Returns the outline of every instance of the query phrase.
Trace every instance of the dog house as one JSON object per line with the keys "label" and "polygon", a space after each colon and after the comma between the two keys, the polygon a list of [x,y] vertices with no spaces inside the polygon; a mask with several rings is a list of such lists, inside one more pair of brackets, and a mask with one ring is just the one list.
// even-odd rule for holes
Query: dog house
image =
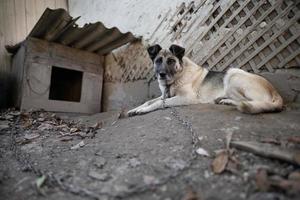
{"label": "dog house", "polygon": [[134,40],[134,36],[130,33],[123,34],[116,28],[107,29],[103,24],[99,22],[92,24],[88,24],[81,28],[77,27],[75,21],[79,18],[73,19],[64,9],[55,9],[57,10],[46,9],[26,40],[14,46],[10,46],[6,47],[9,52],[14,54],[12,64],[12,94],[14,106],[24,109],[44,109],[50,111],[87,113],[95,113],[101,111],[101,103],[104,63],[104,55],[110,52],[114,49]]}

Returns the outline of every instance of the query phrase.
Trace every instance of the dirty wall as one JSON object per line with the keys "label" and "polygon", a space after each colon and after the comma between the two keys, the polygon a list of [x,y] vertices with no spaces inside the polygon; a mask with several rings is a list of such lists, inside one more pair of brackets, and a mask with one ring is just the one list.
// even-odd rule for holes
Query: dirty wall
{"label": "dirty wall", "polygon": [[5,45],[13,45],[24,40],[47,7],[52,8],[63,8],[68,10],[67,0],[1,0],[0,3],[0,108],[5,107],[9,105],[8,98],[9,86],[9,75],[11,71],[11,57],[5,49]]}
{"label": "dirty wall", "polygon": [[137,1],[125,0],[121,1],[113,0],[98,1],[94,0],[83,1],[77,0],[69,0],[69,8],[71,15],[80,16],[79,24],[101,20],[108,27],[116,26],[123,32],[130,31],[138,36],[142,36],[142,42],[125,46],[106,57],[105,81],[104,85],[103,106],[104,110],[119,109],[123,107],[132,107],[153,96],[157,96],[159,93],[149,58],[145,50],[146,45],[157,43],[166,48],[172,43],[176,43],[185,47],[187,55],[198,64],[212,70],[225,71],[232,66],[256,73],[262,73],[272,80],[276,87],[286,94],[286,101],[295,101],[300,91],[299,75],[300,55],[300,48],[299,1],[293,0],[282,1],[278,0],[201,0],[189,1],[169,0]]}

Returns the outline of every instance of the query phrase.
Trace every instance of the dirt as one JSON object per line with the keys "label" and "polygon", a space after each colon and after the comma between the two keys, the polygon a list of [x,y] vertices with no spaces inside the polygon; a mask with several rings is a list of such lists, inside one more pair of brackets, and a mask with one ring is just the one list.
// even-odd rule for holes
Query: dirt
{"label": "dirt", "polygon": [[[70,199],[146,199],[161,199],[165,200],[178,199],[220,200],[241,199],[300,199],[299,191],[293,192],[281,189],[261,190],[256,181],[257,170],[264,169],[279,177],[286,177],[292,172],[296,172],[300,170],[299,166],[280,161],[276,159],[263,158],[248,152],[232,149],[238,162],[238,167],[233,170],[226,170],[219,174],[214,174],[211,166],[214,159],[214,151],[226,148],[225,141],[228,134],[233,133],[232,140],[251,141],[269,141],[273,138],[282,141],[291,136],[299,136],[300,130],[300,112],[298,108],[288,109],[280,113],[253,115],[242,114],[230,106],[210,105],[195,105],[176,108],[181,118],[189,122],[200,140],[200,146],[209,153],[211,157],[199,155],[195,157],[190,130],[171,114],[171,109],[160,110],[145,115],[118,119],[119,112],[110,112],[87,116],[83,115],[57,114],[37,112],[24,117],[22,113],[14,112],[3,112],[0,119],[0,199],[47,199],[51,200]],[[37,182],[43,175],[46,179],[37,187]],[[285,148],[292,145],[281,143]],[[68,125],[64,129],[61,125]]]}

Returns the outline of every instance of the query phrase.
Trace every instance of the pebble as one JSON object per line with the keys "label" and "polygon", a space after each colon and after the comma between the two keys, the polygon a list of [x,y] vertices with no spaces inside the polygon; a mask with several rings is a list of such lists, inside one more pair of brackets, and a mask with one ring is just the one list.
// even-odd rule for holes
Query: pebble
{"label": "pebble", "polygon": [[103,168],[106,163],[106,159],[102,157],[98,158],[97,157],[94,163],[95,166],[101,169]]}
{"label": "pebble", "polygon": [[97,172],[93,171],[90,171],[88,175],[92,178],[102,181],[106,181],[111,177],[106,173],[101,173],[101,174]]}

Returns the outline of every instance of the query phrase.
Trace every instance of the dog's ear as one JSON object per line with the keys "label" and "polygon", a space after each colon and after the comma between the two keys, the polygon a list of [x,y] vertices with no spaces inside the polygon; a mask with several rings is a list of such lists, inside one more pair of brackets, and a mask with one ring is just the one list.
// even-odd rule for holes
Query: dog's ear
{"label": "dog's ear", "polygon": [[156,44],[157,45],[150,46],[147,50],[150,57],[152,61],[153,61],[161,49],[162,49],[160,45]]}
{"label": "dog's ear", "polygon": [[179,60],[182,60],[182,56],[183,57],[185,53],[185,49],[182,47],[174,44],[172,45],[171,45],[169,49],[173,55],[174,54]]}

